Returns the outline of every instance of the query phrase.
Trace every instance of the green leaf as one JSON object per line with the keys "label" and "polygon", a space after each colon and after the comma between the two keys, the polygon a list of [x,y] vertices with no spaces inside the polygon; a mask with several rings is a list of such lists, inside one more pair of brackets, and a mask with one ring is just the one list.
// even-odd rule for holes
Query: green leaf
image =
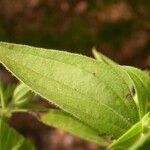
{"label": "green leaf", "polygon": [[17,107],[15,111],[14,109],[15,113],[17,111],[25,111],[23,112],[30,111],[37,111],[44,112],[48,110],[49,109],[45,107],[40,104],[37,104],[33,102],[28,102],[30,103],[25,103],[19,106],[18,105],[18,109]]}
{"label": "green leaf", "polygon": [[133,147],[135,150],[137,149],[140,150],[149,150],[150,144],[150,129],[148,132],[142,135],[139,141],[137,141]]}
{"label": "green leaf", "polygon": [[135,125],[119,138],[113,142],[110,146],[110,148],[112,148],[120,150],[127,150],[125,149],[132,150],[136,150],[142,146],[147,140],[150,140],[150,128],[149,130],[150,124],[150,113],[147,113],[140,122],[136,123]]}
{"label": "green leaf", "polygon": [[110,65],[117,65],[117,63],[115,63],[115,62],[104,55],[96,50],[97,49],[93,48],[92,51],[93,54],[96,59]]}
{"label": "green leaf", "polygon": [[4,91],[4,98],[6,99],[7,103],[7,105],[11,102],[14,90],[15,90],[16,86],[15,84],[8,84]]}
{"label": "green leaf", "polygon": [[10,114],[6,112],[8,112],[7,106],[8,108],[9,103],[11,100],[13,92],[15,86],[12,84],[13,85],[9,85],[5,88],[2,82],[2,80],[0,80],[0,117],[7,114],[8,115]]}
{"label": "green leaf", "polygon": [[95,130],[99,135],[103,137],[112,136],[112,138],[117,138],[130,128],[134,124],[139,121],[138,111],[135,103],[133,99],[128,97],[129,93],[130,93],[133,86],[131,80],[124,70],[120,69],[119,65],[113,67],[105,63],[80,55],[63,52],[32,47],[23,45],[9,44],[1,42],[0,45],[0,60],[5,67],[10,71],[21,81],[28,85],[31,89],[58,106]]}
{"label": "green leaf", "polygon": [[130,147],[136,143],[137,140],[138,142],[138,138],[139,139],[142,132],[142,124],[143,123],[139,122],[137,123],[130,128],[132,129],[130,129],[124,134],[116,140],[114,140],[114,142],[109,146],[112,148],[123,150],[129,149]]}
{"label": "green leaf", "polygon": [[25,140],[23,136],[22,136],[13,129],[11,128],[0,118],[0,150],[25,150],[26,147],[26,150],[32,150],[36,149],[34,147],[29,141]]}
{"label": "green leaf", "polygon": [[33,94],[29,88],[30,87],[26,87],[28,86],[26,85],[22,83],[18,85],[15,90],[12,98],[14,103],[17,104],[17,103],[21,103],[26,102],[32,99],[33,98]]}
{"label": "green leaf", "polygon": [[[120,69],[122,69],[126,71],[130,77],[133,82],[134,87],[133,85],[131,92],[128,96],[129,97],[134,97],[134,99],[140,111],[139,112],[140,117],[142,118],[150,109],[150,77],[147,72],[142,71],[139,69],[133,67],[127,66],[120,66]],[[96,59],[103,62],[108,64],[112,66],[112,67],[116,67],[116,63],[111,60],[102,54],[96,51],[96,49],[93,49],[93,53]],[[135,90],[137,91],[134,91]]]}
{"label": "green leaf", "polygon": [[123,69],[125,69],[133,81],[134,83],[134,87],[136,91],[134,92],[133,90],[132,95],[133,97],[134,95],[134,99],[138,106],[140,111],[139,111],[141,118],[150,110],[149,103],[150,105],[150,77],[146,72],[142,71],[139,69],[132,67],[127,66],[123,66]]}
{"label": "green leaf", "polygon": [[52,126],[54,127],[63,129],[63,130],[80,137],[86,140],[88,140],[104,146],[106,146],[109,144],[105,141],[107,140],[102,139],[94,129],[90,128],[90,127],[69,114],[59,110],[50,109],[48,113],[43,115],[41,119],[41,121],[47,125]]}
{"label": "green leaf", "polygon": [[6,100],[4,94],[4,86],[1,79],[0,80],[0,104],[2,109],[5,109],[6,107]]}
{"label": "green leaf", "polygon": [[45,111],[48,109],[43,106],[30,101],[31,100],[32,100],[34,95],[30,88],[26,85],[24,83],[20,83],[16,88],[13,94],[13,98],[12,96],[13,102],[15,106],[12,111],[14,112],[19,111],[24,111],[22,112],[31,111]]}

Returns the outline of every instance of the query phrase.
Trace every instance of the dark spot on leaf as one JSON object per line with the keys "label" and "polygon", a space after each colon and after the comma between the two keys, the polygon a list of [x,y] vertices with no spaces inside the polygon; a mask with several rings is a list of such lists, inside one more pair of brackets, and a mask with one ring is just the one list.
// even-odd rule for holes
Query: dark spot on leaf
{"label": "dark spot on leaf", "polygon": [[91,73],[95,76],[96,76],[96,73],[94,72]]}
{"label": "dark spot on leaf", "polygon": [[76,90],[78,89],[74,88],[75,91],[78,91]]}
{"label": "dark spot on leaf", "polygon": [[134,86],[132,86],[130,91],[126,96],[127,99],[129,100],[133,100],[133,98],[135,94],[135,90]]}
{"label": "dark spot on leaf", "polygon": [[133,98],[135,95],[135,89],[133,85],[131,88],[131,94]]}
{"label": "dark spot on leaf", "polygon": [[103,137],[107,136],[107,134],[105,133],[101,133],[103,134],[98,134],[98,136]]}

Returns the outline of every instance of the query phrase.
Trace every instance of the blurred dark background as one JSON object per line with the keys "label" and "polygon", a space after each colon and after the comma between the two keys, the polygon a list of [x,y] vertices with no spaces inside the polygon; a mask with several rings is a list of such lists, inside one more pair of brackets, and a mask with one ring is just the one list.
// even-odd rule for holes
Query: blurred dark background
{"label": "blurred dark background", "polygon": [[[121,64],[132,65],[144,69],[150,69],[150,0],[0,0],[0,41],[4,41],[31,45],[39,47],[64,50],[72,52],[84,54],[88,56],[92,56],[91,50],[94,46],[104,54]],[[14,114],[11,120],[11,124],[24,135],[30,138],[36,145],[39,150],[95,150],[102,149],[96,145],[88,143],[70,135],[58,129],[58,130],[51,129],[39,123],[33,116],[26,114]],[[6,84],[11,83],[15,83],[18,81],[10,75],[2,66],[0,69],[0,75]]]}

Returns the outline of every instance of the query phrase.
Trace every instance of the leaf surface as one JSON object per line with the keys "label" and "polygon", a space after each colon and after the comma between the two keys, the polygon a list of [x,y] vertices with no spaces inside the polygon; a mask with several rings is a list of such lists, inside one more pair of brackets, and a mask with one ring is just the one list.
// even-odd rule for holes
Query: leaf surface
{"label": "leaf surface", "polygon": [[[141,70],[134,67],[126,66],[120,66],[120,71],[121,69],[125,71],[130,77],[133,82],[133,86],[129,95],[127,96],[130,97],[134,97],[134,99],[139,109],[139,114],[141,118],[150,110],[150,79],[150,75],[149,77],[148,72],[145,72]],[[115,67],[116,67],[117,64],[111,60],[107,57],[97,51],[95,50],[97,49],[93,49],[93,53],[95,58],[98,60],[110,65],[110,66]]]}
{"label": "leaf surface", "polygon": [[127,74],[125,74],[117,64],[115,68],[107,64],[81,55],[73,54],[59,51],[42,49],[23,45],[9,44],[1,42],[0,45],[0,60],[6,68],[10,71],[20,80],[30,87],[34,91],[55,104],[65,111],[69,113],[98,132],[98,134],[104,137],[110,135],[114,138],[118,137],[131,127],[134,123],[138,122],[139,118],[137,108],[133,98],[126,97],[131,91],[133,84]]}
{"label": "leaf surface", "polygon": [[134,91],[132,92],[132,96],[134,96],[134,98],[139,108],[139,111],[141,118],[150,110],[149,103],[150,105],[150,77],[146,72],[142,71],[139,69],[132,67],[127,66],[123,66],[123,69],[125,69],[133,81],[134,82],[134,86],[136,91]]}
{"label": "leaf surface", "polygon": [[41,119],[43,123],[45,123],[47,125],[52,126],[54,127],[63,129],[63,130],[80,137],[86,140],[88,140],[107,147],[108,143],[98,135],[97,131],[96,131],[92,129],[87,125],[86,125],[74,117],[69,114],[59,110],[51,109],[48,113],[43,115]]}
{"label": "leaf surface", "polygon": [[30,88],[26,86],[28,85],[26,85],[22,83],[18,85],[14,91],[13,96],[12,98],[15,104],[17,103],[21,103],[26,102],[32,99],[33,98],[33,94],[30,89]]}
{"label": "leaf surface", "polygon": [[131,127],[128,131],[116,140],[114,140],[114,141],[110,146],[110,147],[115,149],[116,150],[127,150],[125,149],[132,150],[138,150],[142,147],[143,147],[146,142],[149,141],[150,141],[150,113],[148,113],[142,118],[143,119]]}

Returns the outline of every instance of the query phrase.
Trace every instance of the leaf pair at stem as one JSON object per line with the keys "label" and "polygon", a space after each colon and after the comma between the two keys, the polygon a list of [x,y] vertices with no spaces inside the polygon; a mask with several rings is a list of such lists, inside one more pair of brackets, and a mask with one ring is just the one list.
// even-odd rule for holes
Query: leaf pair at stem
{"label": "leaf pair at stem", "polygon": [[30,110],[26,107],[28,103],[32,98],[33,96],[33,94],[25,84],[21,84],[16,87],[12,84],[13,85],[9,85],[5,88],[2,82],[0,80],[0,150],[24,150],[28,149],[29,150],[33,150],[35,149],[33,145],[21,135],[12,128],[7,124],[8,119],[14,111],[15,112],[25,111]]}
{"label": "leaf pair at stem", "polygon": [[[145,117],[149,120],[150,83],[150,78],[148,74],[136,68],[125,66],[120,66],[101,54],[100,54],[94,50],[94,54],[97,60],[85,56],[58,51],[38,48],[22,45],[5,43],[1,42],[0,45],[0,61],[10,72],[33,91],[58,106],[62,110],[51,110],[40,119],[47,124],[59,128],[63,128],[64,130],[88,140],[104,146],[111,147],[118,149],[128,149],[140,141],[142,141],[140,137],[148,134],[149,121],[142,121]],[[114,141],[110,146],[110,140]],[[136,149],[142,145],[139,144],[135,149]]]}

